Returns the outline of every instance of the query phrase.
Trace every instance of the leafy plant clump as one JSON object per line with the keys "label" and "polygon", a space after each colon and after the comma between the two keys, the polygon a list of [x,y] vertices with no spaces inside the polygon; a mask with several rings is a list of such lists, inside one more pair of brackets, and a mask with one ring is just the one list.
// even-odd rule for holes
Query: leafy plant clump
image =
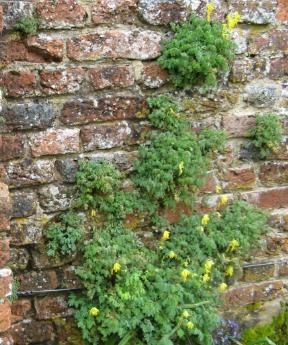
{"label": "leafy plant clump", "polygon": [[[191,207],[192,200],[205,179],[211,152],[223,147],[223,142],[212,130],[197,134],[192,132],[188,120],[171,99],[163,96],[150,100],[149,120],[154,129],[147,144],[141,146],[135,168],[130,178],[133,183],[133,190],[125,188],[127,177],[108,162],[82,162],[76,178],[77,192],[74,209],[86,213],[86,232],[90,231],[90,237],[78,244],[78,251],[83,257],[82,263],[77,272],[85,288],[81,294],[71,296],[70,303],[76,310],[75,317],[85,342],[90,344],[149,345],[185,345],[190,343],[196,345],[213,345],[213,331],[219,326],[218,308],[220,301],[219,297],[227,288],[227,279],[233,275],[239,264],[240,259],[247,256],[251,247],[267,230],[265,213],[240,200],[230,205],[227,196],[219,197],[218,210],[204,215],[195,213],[191,216],[183,215],[177,224],[171,225],[161,215],[164,210],[180,203],[186,203]],[[129,214],[139,218],[151,231],[151,241],[143,240],[140,232],[129,230],[126,225],[126,219]],[[63,219],[50,232],[49,239],[54,252],[63,250],[58,240],[72,225]]]}
{"label": "leafy plant clump", "polygon": [[24,16],[18,20],[14,27],[15,30],[27,35],[31,34],[35,34],[38,31],[40,22],[38,18],[35,16]]}
{"label": "leafy plant clump", "polygon": [[252,145],[258,150],[261,159],[265,159],[272,152],[277,150],[282,139],[283,128],[279,116],[272,114],[268,115],[256,115],[256,123],[255,127],[251,128],[249,132],[249,135],[252,141]]}
{"label": "leafy plant clump", "polygon": [[198,84],[202,85],[207,88],[216,86],[218,78],[229,70],[229,63],[233,60],[235,45],[226,33],[221,23],[201,18],[193,15],[187,22],[180,24],[172,24],[172,30],[174,33],[174,38],[164,41],[162,53],[158,61],[161,66],[169,71],[170,79],[173,85],[180,88],[192,86]]}

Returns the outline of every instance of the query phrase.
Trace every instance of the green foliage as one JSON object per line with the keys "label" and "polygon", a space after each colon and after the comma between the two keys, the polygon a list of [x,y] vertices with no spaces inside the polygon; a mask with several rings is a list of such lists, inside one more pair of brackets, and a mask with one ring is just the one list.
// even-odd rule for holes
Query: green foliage
{"label": "green foliage", "polygon": [[216,130],[208,128],[202,130],[199,135],[199,144],[204,155],[210,153],[208,152],[223,151],[224,149],[227,138],[227,135],[225,131],[220,130]]}
{"label": "green foliage", "polygon": [[40,23],[38,18],[35,16],[25,16],[21,18],[20,18],[14,27],[15,30],[27,35],[31,34],[35,34],[38,30],[39,26]]}
{"label": "green foliage", "polygon": [[17,279],[13,279],[12,284],[12,293],[9,297],[8,295],[8,299],[10,302],[11,303],[15,302],[18,298],[18,290],[20,286],[20,284],[18,280]]}
{"label": "green foliage", "polygon": [[192,16],[187,22],[180,24],[173,24],[172,29],[174,33],[174,38],[164,41],[162,54],[158,60],[158,63],[169,71],[170,75],[170,80],[175,86],[180,87],[192,86],[196,84],[202,84],[206,87],[212,87],[217,84],[217,80],[221,75],[229,70],[229,63],[233,60],[235,44],[223,34],[223,27],[221,23],[215,22],[210,22],[200,17]]}
{"label": "green foliage", "polygon": [[55,256],[58,252],[62,255],[66,255],[75,253],[77,249],[77,245],[83,238],[83,229],[81,228],[82,218],[74,212],[68,212],[61,215],[58,222],[49,224],[46,234],[47,239],[49,240],[48,247],[48,256]]}
{"label": "green foliage", "polygon": [[282,309],[281,313],[277,316],[275,316],[270,324],[259,325],[248,329],[244,332],[242,336],[241,343],[244,345],[288,345],[288,314],[287,303],[282,305]]}
{"label": "green foliage", "polygon": [[253,146],[259,151],[260,158],[265,159],[271,152],[276,150],[280,143],[282,139],[282,133],[283,131],[280,118],[276,115],[271,114],[269,115],[256,115],[256,126],[249,130],[249,135],[252,141]]}

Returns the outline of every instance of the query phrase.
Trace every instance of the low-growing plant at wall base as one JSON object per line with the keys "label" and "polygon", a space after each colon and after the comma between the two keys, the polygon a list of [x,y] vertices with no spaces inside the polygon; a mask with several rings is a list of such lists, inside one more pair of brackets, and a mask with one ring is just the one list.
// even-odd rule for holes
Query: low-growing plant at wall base
{"label": "low-growing plant at wall base", "polygon": [[171,83],[177,87],[187,87],[197,85],[202,85],[207,88],[216,86],[218,77],[219,78],[229,70],[229,65],[234,57],[234,53],[235,45],[227,33],[228,27],[223,27],[222,23],[201,18],[194,15],[187,22],[180,24],[172,24],[173,38],[164,41],[162,53],[158,61],[159,65],[168,70]]}
{"label": "low-growing plant at wall base", "polygon": [[265,159],[271,152],[276,151],[280,144],[282,139],[282,135],[283,131],[280,118],[276,115],[271,114],[267,115],[256,115],[256,123],[255,127],[251,128],[249,132],[250,137],[253,145],[258,151],[261,159]]}
{"label": "low-growing plant at wall base", "polygon": [[21,18],[20,18],[14,26],[14,28],[15,30],[27,35],[31,34],[35,34],[38,30],[39,26],[39,19],[35,16],[25,16]]}
{"label": "low-growing plant at wall base", "polygon": [[[239,264],[239,260],[248,255],[252,245],[268,230],[266,225],[267,217],[262,211],[243,201],[237,201],[231,204],[226,195],[219,197],[218,209],[205,215],[195,212],[190,216],[182,214],[180,221],[172,226],[162,215],[164,210],[183,202],[191,207],[198,190],[205,180],[211,152],[223,148],[223,142],[213,130],[206,130],[199,134],[194,134],[188,120],[173,101],[165,96],[150,100],[149,120],[154,129],[149,137],[149,141],[140,147],[138,159],[135,163],[135,169],[129,177],[120,172],[109,162],[82,162],[76,178],[78,191],[74,205],[75,211],[86,212],[86,232],[90,231],[90,236],[78,245],[78,252],[82,254],[82,263],[77,272],[84,286],[83,292],[70,298],[70,305],[75,308],[75,317],[86,344],[128,345],[212,345],[214,332],[220,321],[217,309],[220,303],[220,296],[227,288],[227,281]],[[51,228],[49,237],[51,249],[62,253],[61,236],[67,233],[68,226],[67,221],[63,220]],[[152,236],[150,240],[143,240],[141,232],[126,228],[126,217],[130,215],[141,218]],[[129,178],[133,183],[133,191],[125,189],[125,181]],[[76,240],[71,243],[77,245]]]}

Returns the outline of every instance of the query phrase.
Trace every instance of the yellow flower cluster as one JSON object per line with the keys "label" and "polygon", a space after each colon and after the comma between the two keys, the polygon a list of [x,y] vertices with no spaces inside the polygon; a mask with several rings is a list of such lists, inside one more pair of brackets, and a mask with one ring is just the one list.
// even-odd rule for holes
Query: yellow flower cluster
{"label": "yellow flower cluster", "polygon": [[170,232],[166,230],[166,232],[165,230],[161,238],[162,241],[165,241],[170,239]]}
{"label": "yellow flower cluster", "polygon": [[226,283],[221,283],[218,287],[219,292],[223,293],[227,288],[228,287]]}
{"label": "yellow flower cluster", "polygon": [[201,223],[203,224],[201,225],[208,225],[208,224],[210,220],[210,218],[208,214],[204,214],[206,215],[203,215]]}
{"label": "yellow flower cluster", "polygon": [[188,324],[186,325],[187,329],[191,330],[195,327],[194,326],[193,322],[190,321],[186,323]]}
{"label": "yellow flower cluster", "polygon": [[178,166],[179,174],[180,177],[183,173],[184,169],[184,163],[185,162],[181,161]]}
{"label": "yellow flower cluster", "polygon": [[185,269],[181,272],[181,276],[184,282],[186,282],[189,277],[191,274],[191,272],[189,270]]}
{"label": "yellow flower cluster", "polygon": [[215,190],[216,193],[219,194],[222,192],[222,189],[220,185],[216,185]]}
{"label": "yellow flower cluster", "polygon": [[213,267],[214,265],[214,264],[213,260],[208,259],[205,263],[204,266],[204,274],[202,279],[204,283],[208,283],[211,279],[210,275]]}
{"label": "yellow flower cluster", "polygon": [[89,315],[93,317],[94,317],[98,316],[100,312],[98,308],[94,307],[92,307],[89,312]]}
{"label": "yellow flower cluster", "polygon": [[215,5],[211,3],[208,3],[207,6],[207,21],[210,22],[211,20],[211,16],[215,9]]}
{"label": "yellow flower cluster", "polygon": [[223,26],[223,37],[225,38],[229,38],[230,32],[230,30],[235,28],[239,22],[241,18],[240,14],[238,12],[234,12],[236,13],[230,14],[227,17],[227,23],[224,23]]}
{"label": "yellow flower cluster", "polygon": [[168,253],[168,257],[171,259],[173,259],[177,258],[177,254],[173,251],[171,251]]}
{"label": "yellow flower cluster", "polygon": [[230,242],[230,243],[228,247],[227,251],[232,252],[236,251],[240,246],[240,244],[238,240],[234,239]]}
{"label": "yellow flower cluster", "polygon": [[234,267],[231,265],[230,265],[226,268],[225,275],[228,277],[232,277],[234,273]]}
{"label": "yellow flower cluster", "polygon": [[114,264],[112,269],[112,273],[117,273],[121,271],[121,265],[117,262],[115,263]]}
{"label": "yellow flower cluster", "polygon": [[223,206],[227,204],[229,200],[229,199],[227,195],[222,195],[220,198],[220,203],[219,201],[220,206]]}

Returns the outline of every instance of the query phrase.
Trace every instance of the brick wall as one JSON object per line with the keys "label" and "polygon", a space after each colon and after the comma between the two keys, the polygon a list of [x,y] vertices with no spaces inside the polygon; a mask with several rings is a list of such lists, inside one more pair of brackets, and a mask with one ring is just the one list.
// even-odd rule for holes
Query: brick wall
{"label": "brick wall", "polygon": [[[162,39],[167,34],[169,21],[185,20],[190,10],[204,15],[206,4],[203,0],[180,1],[140,0],[0,0],[0,27],[4,29],[0,41],[0,85],[3,95],[0,129],[0,177],[1,183],[0,218],[0,333],[9,329],[9,304],[5,298],[11,279],[11,272],[4,268],[9,256],[8,236],[11,245],[9,265],[20,284],[19,292],[80,287],[79,282],[74,274],[75,257],[51,259],[47,257],[44,239],[45,222],[59,212],[69,208],[73,194],[73,184],[78,161],[85,157],[95,160],[106,158],[125,170],[130,170],[142,132],[147,130],[144,120],[135,115],[146,106],[145,98],[150,95],[173,90],[167,82],[167,74],[154,63],[160,52]],[[277,312],[280,298],[287,294],[288,270],[288,150],[285,142],[278,153],[261,162],[255,161],[251,153],[239,148],[245,142],[248,129],[253,126],[257,112],[274,112],[281,116],[287,136],[288,112],[288,25],[288,0],[214,0],[217,5],[215,18],[223,19],[228,12],[239,11],[243,21],[233,33],[237,46],[237,56],[230,73],[217,92],[201,95],[196,89],[173,93],[185,107],[195,129],[210,126],[226,129],[230,136],[226,154],[218,158],[211,171],[208,183],[203,190],[203,207],[212,208],[218,200],[214,193],[215,185],[220,183],[225,193],[241,195],[249,201],[272,212],[271,223],[275,230],[263,243],[263,250],[255,253],[253,262],[245,264],[236,284],[226,295],[226,303],[238,305],[237,312],[247,324],[252,320],[264,320]],[[74,344],[67,336],[75,333],[65,292],[19,298],[12,306],[12,325],[10,332],[15,344]],[[21,16],[33,13],[37,12],[42,26],[38,33],[27,38],[12,32],[13,25]],[[245,306],[257,301],[263,301],[261,313],[254,312],[252,319]],[[12,207],[10,230],[7,216],[9,207],[7,185],[10,189]],[[9,337],[0,335],[0,344],[9,344]],[[170,213],[171,222],[178,215]]]}

